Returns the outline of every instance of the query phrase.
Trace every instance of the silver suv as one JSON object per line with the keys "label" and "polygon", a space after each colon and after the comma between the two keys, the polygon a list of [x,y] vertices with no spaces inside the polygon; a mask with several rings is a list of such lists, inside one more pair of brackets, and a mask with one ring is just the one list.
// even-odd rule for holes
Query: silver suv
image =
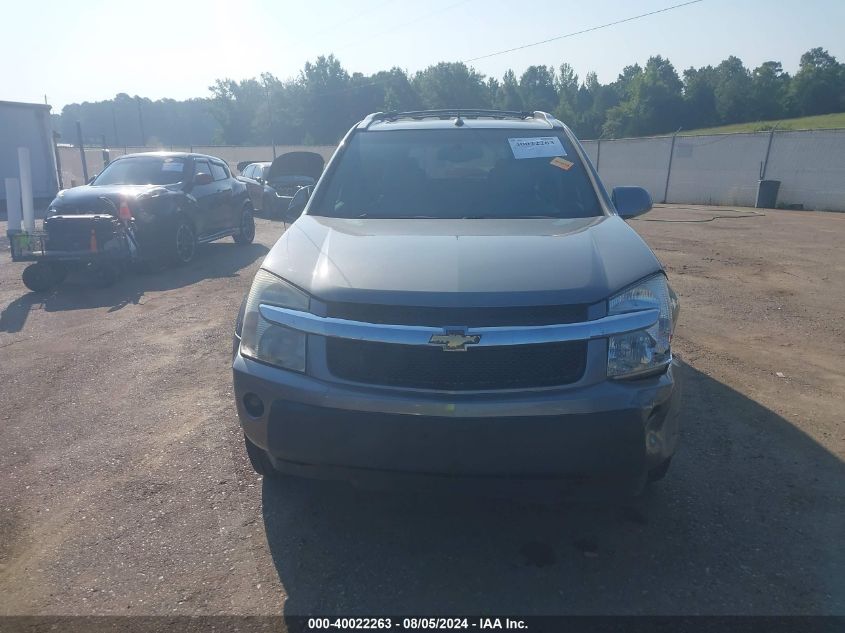
{"label": "silver suv", "polygon": [[471,110],[374,113],[349,130],[313,191],[301,190],[287,212],[296,219],[271,250],[254,280],[237,321],[234,345],[234,392],[249,456],[257,472],[349,479],[426,477],[531,479],[566,484],[576,478],[633,482],[635,490],[665,474],[678,441],[678,391],[670,346],[678,305],[659,260],[624,219],[650,210],[651,196],[638,187],[617,187],[609,197],[580,143],[566,126],[549,114]]}

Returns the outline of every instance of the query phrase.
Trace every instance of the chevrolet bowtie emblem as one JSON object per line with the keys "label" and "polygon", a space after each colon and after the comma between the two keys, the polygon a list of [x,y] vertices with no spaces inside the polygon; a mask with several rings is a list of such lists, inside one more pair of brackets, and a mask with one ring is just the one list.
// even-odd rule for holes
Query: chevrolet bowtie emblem
{"label": "chevrolet bowtie emblem", "polygon": [[430,337],[429,344],[441,346],[444,351],[466,351],[468,345],[478,344],[481,338],[481,335],[468,335],[459,331],[448,331],[443,334],[435,334]]}

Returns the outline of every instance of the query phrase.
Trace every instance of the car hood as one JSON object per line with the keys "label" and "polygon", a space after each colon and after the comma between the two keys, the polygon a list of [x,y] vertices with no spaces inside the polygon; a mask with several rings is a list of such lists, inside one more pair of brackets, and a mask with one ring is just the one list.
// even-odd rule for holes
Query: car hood
{"label": "car hood", "polygon": [[453,220],[345,219],[303,215],[285,232],[266,257],[263,267],[324,301],[344,301],[429,306],[547,305],[597,302],[641,278],[661,270],[660,262],[636,232],[617,216],[574,219],[469,219]]}
{"label": "car hood", "polygon": [[159,192],[164,193],[174,191],[174,185],[163,186],[159,185],[111,185],[97,186],[86,185],[64,190],[56,197],[51,205],[57,212],[80,213],[98,212],[105,213],[115,213],[116,207],[112,203],[119,205],[121,200],[131,201],[141,196]]}
{"label": "car hood", "polygon": [[267,180],[274,180],[288,176],[306,176],[312,178],[316,181],[320,176],[324,167],[324,158],[319,154],[314,152],[302,151],[296,151],[283,154],[274,159],[269,170]]}

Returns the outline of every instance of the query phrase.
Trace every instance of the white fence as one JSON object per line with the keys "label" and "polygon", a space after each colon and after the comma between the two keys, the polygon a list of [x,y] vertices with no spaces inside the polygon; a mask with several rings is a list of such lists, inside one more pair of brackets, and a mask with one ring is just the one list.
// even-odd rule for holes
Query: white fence
{"label": "white fence", "polygon": [[671,136],[635,139],[587,141],[583,144],[608,189],[621,185],[638,185],[647,188],[656,202],[750,206],[754,206],[758,180],[765,171],[765,179],[781,181],[778,205],[802,205],[807,209],[845,211],[845,130],[813,130],[694,136]]}
{"label": "white fence", "polygon": [[[785,205],[802,205],[807,209],[845,211],[845,130],[813,130],[694,136],[681,135],[630,139],[587,141],[582,142],[608,189],[620,185],[639,185],[649,190],[655,202],[754,206],[758,181],[764,169],[766,179],[781,181],[778,203]],[[237,162],[272,160],[273,146],[194,146],[162,148],[204,153],[224,158],[234,170]],[[78,148],[59,147],[64,188],[83,182],[81,161]],[[298,150],[317,151],[328,161],[335,146],[275,146],[276,154]],[[96,174],[103,166],[102,149],[86,149],[89,176]],[[137,151],[153,151],[153,148],[128,147],[110,149],[110,158]]]}
{"label": "white fence", "polygon": [[[166,146],[161,148],[143,147],[128,147],[108,148],[109,158],[114,159],[128,153],[146,152],[164,150],[169,151],[194,152],[216,156],[226,161],[235,174],[237,174],[236,165],[242,161],[260,162],[273,160],[273,146]],[[78,147],[59,146],[59,155],[63,185],[66,188],[73,186],[84,184],[82,161]],[[85,154],[89,178],[101,171],[104,165],[103,149],[98,148],[85,148]],[[304,150],[318,152],[327,161],[335,150],[335,146],[306,146],[278,145],[274,147],[277,156],[287,152]]]}

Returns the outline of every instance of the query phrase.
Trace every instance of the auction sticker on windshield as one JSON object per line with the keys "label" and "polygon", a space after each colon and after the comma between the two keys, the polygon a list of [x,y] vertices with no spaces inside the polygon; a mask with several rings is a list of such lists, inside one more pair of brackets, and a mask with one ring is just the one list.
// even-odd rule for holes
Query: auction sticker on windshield
{"label": "auction sticker on windshield", "polygon": [[546,137],[508,138],[515,159],[539,158],[550,157],[562,157],[567,155],[558,136]]}
{"label": "auction sticker on windshield", "polygon": [[162,171],[167,172],[183,172],[183,163],[180,161],[165,161],[162,166]]}

